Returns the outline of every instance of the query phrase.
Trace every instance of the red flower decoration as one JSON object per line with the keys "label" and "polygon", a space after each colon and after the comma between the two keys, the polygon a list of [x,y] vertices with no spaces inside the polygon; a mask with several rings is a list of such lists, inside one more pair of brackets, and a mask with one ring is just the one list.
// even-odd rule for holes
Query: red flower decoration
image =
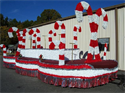
{"label": "red flower decoration", "polygon": [[39,57],[39,60],[43,61],[43,56],[42,53]]}
{"label": "red flower decoration", "polygon": [[65,44],[61,42],[59,45],[59,49],[65,49]]}
{"label": "red flower decoration", "polygon": [[38,57],[41,58],[42,58],[42,54]]}
{"label": "red flower decoration", "polygon": [[32,36],[36,37],[38,35],[35,34]]}
{"label": "red flower decoration", "polygon": [[59,28],[59,24],[56,22],[54,26],[55,29],[57,30]]}
{"label": "red flower decoration", "polygon": [[55,50],[55,45],[52,41],[49,46],[49,49],[53,50],[54,48]]}
{"label": "red flower decoration", "polygon": [[34,31],[32,29],[29,31],[29,35],[32,35]]}
{"label": "red flower decoration", "polygon": [[81,32],[81,27],[79,27],[79,32]]}
{"label": "red flower decoration", "polygon": [[35,32],[40,33],[40,30],[38,29],[35,30],[37,31]]}
{"label": "red flower decoration", "polygon": [[64,23],[62,23],[61,28],[61,29],[65,29],[65,27]]}

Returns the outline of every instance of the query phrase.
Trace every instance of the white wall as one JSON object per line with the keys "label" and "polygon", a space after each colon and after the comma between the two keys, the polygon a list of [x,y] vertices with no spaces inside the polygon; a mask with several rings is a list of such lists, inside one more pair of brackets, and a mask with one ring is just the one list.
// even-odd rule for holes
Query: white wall
{"label": "white wall", "polygon": [[121,70],[125,70],[125,8],[120,8],[122,9],[118,9],[118,45],[119,49],[118,47],[119,55],[118,54],[119,61],[118,59],[119,63],[119,69]]}

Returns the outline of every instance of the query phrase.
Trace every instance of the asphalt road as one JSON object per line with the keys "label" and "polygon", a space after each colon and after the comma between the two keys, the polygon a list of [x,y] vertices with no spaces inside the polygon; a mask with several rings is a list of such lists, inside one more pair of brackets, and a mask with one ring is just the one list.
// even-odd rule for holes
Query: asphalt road
{"label": "asphalt road", "polygon": [[72,88],[68,88],[70,87],[63,88],[60,86],[56,86],[47,84],[43,82],[35,77],[23,76],[19,74],[16,73],[15,70],[6,68],[4,67],[3,66],[2,56],[0,56],[0,81],[1,79],[0,84],[1,84],[0,87],[0,92],[2,93],[6,92],[6,93],[10,92],[15,93],[13,92],[18,93],[46,93],[50,92],[57,93],[71,93],[69,92],[74,93],[125,93],[125,90],[120,86],[122,85],[118,85],[120,81],[120,78],[125,79],[125,73],[123,76],[123,72],[119,71],[118,74],[118,76],[119,78],[112,82],[105,85],[99,86],[92,88],[86,89]]}

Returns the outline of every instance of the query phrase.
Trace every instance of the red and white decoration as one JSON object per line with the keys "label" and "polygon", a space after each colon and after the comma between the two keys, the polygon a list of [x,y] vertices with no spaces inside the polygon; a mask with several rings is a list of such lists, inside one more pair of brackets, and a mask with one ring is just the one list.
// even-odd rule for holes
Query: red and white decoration
{"label": "red and white decoration", "polygon": [[81,27],[79,25],[75,25],[73,31],[74,39],[73,37],[74,43],[74,49],[78,48],[77,47],[77,28],[80,33],[81,31]]}
{"label": "red and white decoration", "polygon": [[95,16],[94,16],[95,30],[97,31],[98,30],[99,22],[99,17],[102,16],[103,18],[103,22],[102,26],[105,30],[107,28],[108,18],[107,14],[103,8],[99,8],[96,12]]}
{"label": "red and white decoration", "polygon": [[36,47],[36,34],[33,34],[32,41],[32,48],[35,49]]}
{"label": "red and white decoration", "polygon": [[[76,13],[76,17],[78,22],[82,22],[82,12],[84,8],[87,12],[88,14],[88,19],[90,27],[91,33],[91,38],[89,48],[88,54],[87,58],[86,63],[97,62],[97,61],[101,61],[100,54],[99,55],[99,50],[97,38],[97,33],[99,21],[99,18],[102,14],[103,18],[103,28],[106,28],[108,19],[106,12],[101,8],[98,9],[94,18],[93,19],[93,15],[92,10],[90,6],[87,2],[83,1],[81,1],[81,2],[77,4],[75,12]],[[95,60],[93,60],[93,53],[95,57]]]}
{"label": "red and white decoration", "polygon": [[26,35],[26,33],[30,31],[30,29],[26,28],[23,30],[23,34],[22,45],[22,49],[25,49]]}
{"label": "red and white decoration", "polygon": [[63,47],[65,49],[66,38],[65,40],[66,37],[65,33],[66,33],[64,22],[63,24],[62,21],[56,21],[54,25],[54,27],[57,31],[58,30],[60,26],[61,28],[61,40],[62,46],[61,44],[60,48]]}
{"label": "red and white decoration", "polygon": [[[80,3],[78,3],[75,10],[76,17],[78,22],[82,22],[83,19],[83,12],[82,11],[85,9],[87,11],[87,14],[88,14],[88,20],[90,25],[90,28],[92,28],[93,25],[93,13],[92,12],[91,6],[88,3],[84,1],[81,1]],[[91,30],[93,30],[91,29]]]}
{"label": "red and white decoration", "polygon": [[48,38],[49,46],[50,48],[50,42],[51,44],[53,40],[52,39],[52,33],[55,37],[56,36],[56,32],[54,30],[50,30],[48,34]]}
{"label": "red and white decoration", "polygon": [[0,49],[3,48],[3,57],[7,56],[6,53],[6,46],[4,44],[0,44]]}
{"label": "red and white decoration", "polygon": [[[38,76],[38,71],[39,65],[38,67],[39,59],[35,59],[31,58],[30,59],[26,58],[28,59],[22,58],[16,58],[16,73],[23,74],[21,75],[34,76],[32,77]],[[21,59],[21,60],[20,61],[20,59]]]}
{"label": "red and white decoration", "polygon": [[[93,64],[81,64],[73,65],[75,64],[69,65],[63,65],[59,66],[58,64],[53,64],[54,61],[50,60],[51,62],[39,62],[39,60],[38,59],[28,58],[17,58],[16,61],[16,72],[23,75],[33,76],[37,77],[41,80],[46,83],[52,84],[56,86],[61,85],[63,87],[70,87],[85,88],[89,88],[105,84],[109,82],[111,78],[111,80],[112,80],[117,77],[117,70],[118,72],[117,62],[112,60],[106,61],[104,61],[98,64],[99,63]],[[109,64],[108,66],[106,69],[106,67],[103,68],[97,67],[98,65],[105,66],[102,64]],[[110,64],[114,65],[115,66],[109,66]],[[86,60],[81,60],[84,61]]]}
{"label": "red and white decoration", "polygon": [[106,60],[106,53],[108,46],[107,48],[107,43],[105,43],[104,49],[104,53],[103,60]]}
{"label": "red and white decoration", "polygon": [[8,31],[9,38],[12,38],[13,36],[12,32],[15,31],[18,38],[19,43],[18,46],[16,54],[17,57],[20,53],[20,49],[22,46],[22,32],[19,32],[19,29],[16,27],[11,27]]}
{"label": "red and white decoration", "polygon": [[[33,49],[36,48],[36,44],[37,46],[37,48],[41,48],[41,39],[40,30],[37,28],[33,28],[29,31],[30,39],[32,37],[32,47]],[[34,36],[32,36],[32,35],[33,35]],[[36,41],[37,41],[37,42],[36,43]]]}
{"label": "red and white decoration", "polygon": [[7,56],[6,51],[6,46],[4,44],[0,44],[0,49],[3,48],[3,63],[4,61],[3,66],[5,67],[15,69],[15,62],[16,64],[15,59],[17,57],[13,56]]}
{"label": "red and white decoration", "polygon": [[61,41],[58,40],[52,41],[51,34],[54,33],[56,35],[54,31],[52,30],[49,31],[49,49],[55,49],[55,46],[59,46],[59,65],[64,65],[65,63],[65,57],[64,52],[66,40],[65,39],[65,27],[64,23],[63,23],[60,21],[56,21],[54,25],[54,27],[57,31],[61,25]]}
{"label": "red and white decoration", "polygon": [[[42,54],[44,58],[44,59],[51,60],[59,60],[59,51],[60,53],[59,49],[52,49],[54,50],[46,49],[21,49],[21,52],[20,52],[24,58],[25,57],[36,58],[38,59],[40,57],[38,56]],[[65,61],[70,60],[72,60],[72,49],[65,49],[64,51],[65,57]],[[73,49],[73,60],[78,60],[79,58],[79,54],[80,50],[78,49]]]}
{"label": "red and white decoration", "polygon": [[[107,27],[108,18],[106,12],[101,8],[99,8],[96,12],[95,17],[93,17],[92,9],[91,9],[90,5],[86,2],[83,1],[77,4],[75,12],[78,23],[79,22],[83,21],[82,16],[82,12],[84,8],[87,11],[91,33],[91,37],[87,60],[85,59],[73,59],[73,62],[71,59],[67,60],[64,58],[72,58],[68,56],[67,55],[67,54],[71,56],[71,49],[65,49],[66,37],[65,24],[60,21],[56,21],[54,25],[54,27],[57,31],[61,26],[61,41],[57,40],[53,41],[52,38],[52,33],[55,37],[56,36],[56,32],[54,30],[50,30],[48,35],[49,47],[52,50],[45,49],[34,49],[35,47],[36,48],[36,42],[37,44],[37,48],[40,48],[41,46],[40,30],[36,28],[32,28],[29,32],[29,29],[23,29],[25,30],[19,32],[18,28],[14,27],[10,28],[8,32],[9,37],[13,37],[12,32],[16,31],[19,42],[18,48],[17,51],[16,56],[8,57],[10,56],[6,56],[6,46],[3,44],[0,45],[0,48],[3,47],[3,61],[5,66],[9,68],[16,68],[16,72],[22,75],[26,75],[36,77],[40,79],[42,81],[46,83],[52,84],[56,86],[60,85],[63,87],[70,87],[85,88],[89,88],[105,84],[117,77],[118,68],[118,64],[117,61],[111,60],[106,60],[106,56],[107,44],[105,44],[104,53],[104,60],[101,60],[100,57],[97,38],[97,33],[99,22],[99,18],[102,14],[103,18],[103,28]],[[76,48],[74,50],[78,56],[79,53],[77,47],[77,31],[78,29],[80,33],[81,31],[81,27],[77,25],[75,25],[73,30],[74,32],[74,44],[75,42],[74,48]],[[31,38],[32,36],[32,47],[33,49],[25,49],[25,40],[26,32],[28,32],[30,36]],[[59,46],[59,50],[54,48],[56,47],[54,46]],[[95,60],[92,59],[95,52]],[[20,54],[24,56],[18,57],[16,57]],[[43,60],[39,59],[40,54],[42,59],[43,57]],[[20,48],[24,48],[21,51]]]}
{"label": "red and white decoration", "polygon": [[[108,21],[108,18],[106,13],[104,9],[100,8],[96,11],[96,13],[94,17],[94,25],[95,31],[91,33],[91,35],[90,46],[89,51],[92,51],[90,52],[91,54],[90,55],[88,54],[88,59],[86,59],[90,62],[89,60],[91,57],[91,60],[93,55],[92,54],[93,53],[95,52],[95,57],[96,61],[101,61],[100,54],[99,55],[99,50],[97,38],[97,34],[99,25],[99,18],[102,14],[103,18],[103,25],[102,25],[104,29],[106,29]],[[90,56],[90,58],[89,57]]]}
{"label": "red and white decoration", "polygon": [[12,32],[15,31],[18,38],[19,34],[17,33],[19,33],[19,29],[16,27],[12,27],[8,30],[8,34],[9,38],[12,38],[13,36]]}
{"label": "red and white decoration", "polygon": [[22,49],[23,39],[23,31],[20,31],[19,34],[19,46],[18,44],[19,48],[17,51],[20,49]]}

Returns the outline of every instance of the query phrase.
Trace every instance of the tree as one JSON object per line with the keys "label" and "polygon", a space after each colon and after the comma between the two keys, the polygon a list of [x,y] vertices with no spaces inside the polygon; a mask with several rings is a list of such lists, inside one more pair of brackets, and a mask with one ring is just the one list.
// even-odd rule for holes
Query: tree
{"label": "tree", "polygon": [[4,21],[4,25],[8,26],[9,25],[8,18],[7,16]]}
{"label": "tree", "polygon": [[4,18],[2,14],[0,14],[0,22],[1,20],[0,26],[4,26]]}
{"label": "tree", "polygon": [[37,16],[37,20],[36,23],[39,24],[41,23],[41,17],[39,16]]}
{"label": "tree", "polygon": [[42,23],[54,20],[61,18],[63,18],[61,16],[56,10],[52,9],[46,9],[41,13],[41,17],[38,16],[37,18],[37,22],[41,22]]}
{"label": "tree", "polygon": [[33,21],[31,20],[32,21],[27,20],[23,22],[23,28],[26,28],[33,25]]}
{"label": "tree", "polygon": [[19,22],[15,19],[9,19],[9,27],[15,27],[13,26],[17,27],[18,23]]}

